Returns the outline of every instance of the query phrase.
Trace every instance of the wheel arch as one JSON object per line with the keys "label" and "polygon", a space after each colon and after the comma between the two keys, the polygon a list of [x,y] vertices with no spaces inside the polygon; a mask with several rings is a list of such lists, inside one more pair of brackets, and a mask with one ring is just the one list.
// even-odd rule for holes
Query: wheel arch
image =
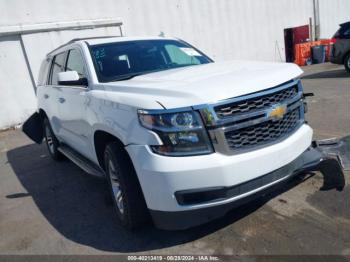
{"label": "wheel arch", "polygon": [[39,107],[38,112],[43,121],[44,118],[48,118],[48,117],[44,109],[40,108]]}
{"label": "wheel arch", "polygon": [[350,57],[350,50],[348,50],[344,55],[342,61],[343,59],[343,62],[344,64],[346,59],[349,55]]}
{"label": "wheel arch", "polygon": [[101,168],[105,170],[104,163],[104,152],[106,147],[109,143],[114,142],[119,143],[120,147],[124,149],[122,152],[128,155],[129,159],[130,157],[127,152],[124,148],[125,146],[123,142],[115,135],[109,132],[104,130],[99,129],[94,131],[93,140],[96,157]]}

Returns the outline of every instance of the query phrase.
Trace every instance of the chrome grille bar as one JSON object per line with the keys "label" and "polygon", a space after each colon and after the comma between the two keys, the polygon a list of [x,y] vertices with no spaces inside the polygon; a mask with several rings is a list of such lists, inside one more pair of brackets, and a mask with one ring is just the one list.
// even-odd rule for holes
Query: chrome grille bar
{"label": "chrome grille bar", "polygon": [[[235,98],[225,100],[215,104],[194,108],[200,111],[208,130],[214,146],[215,150],[228,155],[240,153],[256,149],[267,144],[277,143],[279,141],[286,138],[299,128],[304,122],[304,111],[303,92],[300,80],[293,80],[282,85],[259,92]],[[269,114],[276,105],[284,105],[285,111],[282,119],[272,119]],[[234,134],[233,138],[230,134]],[[239,109],[244,108],[244,110]]]}

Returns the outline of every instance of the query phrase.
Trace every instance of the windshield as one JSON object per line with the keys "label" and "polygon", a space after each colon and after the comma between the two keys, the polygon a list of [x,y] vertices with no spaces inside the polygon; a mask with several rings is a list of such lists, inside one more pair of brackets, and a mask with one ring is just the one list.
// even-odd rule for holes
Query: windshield
{"label": "windshield", "polygon": [[100,82],[104,82],[125,80],[143,74],[182,67],[204,64],[212,62],[212,60],[198,50],[184,42],[173,40],[144,40],[119,42],[95,45],[90,46],[90,50],[94,63],[96,73]]}

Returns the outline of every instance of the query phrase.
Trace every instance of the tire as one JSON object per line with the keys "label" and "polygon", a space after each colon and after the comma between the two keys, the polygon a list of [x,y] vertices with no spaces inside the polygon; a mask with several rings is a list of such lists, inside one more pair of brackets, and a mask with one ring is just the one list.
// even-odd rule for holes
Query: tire
{"label": "tire", "polygon": [[149,221],[149,214],[141,188],[137,177],[136,172],[130,159],[124,148],[118,142],[114,142],[107,145],[104,154],[104,161],[107,179],[111,194],[114,208],[121,225],[130,230],[141,227]]}
{"label": "tire", "polygon": [[350,53],[345,57],[344,62],[344,64],[346,71],[350,73]]}
{"label": "tire", "polygon": [[59,161],[63,159],[63,155],[58,151],[59,143],[53,132],[50,124],[48,119],[46,117],[43,122],[44,126],[44,132],[45,142],[47,146],[47,148],[52,159],[56,161]]}

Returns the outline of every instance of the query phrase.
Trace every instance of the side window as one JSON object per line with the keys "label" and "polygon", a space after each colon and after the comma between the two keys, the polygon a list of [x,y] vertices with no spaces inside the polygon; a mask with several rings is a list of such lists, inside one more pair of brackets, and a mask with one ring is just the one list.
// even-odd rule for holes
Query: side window
{"label": "side window", "polygon": [[73,49],[69,51],[68,56],[66,67],[66,70],[64,71],[76,71],[78,74],[80,78],[86,78],[86,74],[85,65],[82,57],[80,52],[78,50],[74,49]]}
{"label": "side window", "polygon": [[49,84],[56,85],[58,84],[57,74],[60,72],[64,71],[64,67],[65,53],[60,53],[53,58],[52,66],[51,67],[50,79]]}
{"label": "side window", "polygon": [[344,36],[349,37],[350,37],[350,28],[346,29],[344,32]]}

